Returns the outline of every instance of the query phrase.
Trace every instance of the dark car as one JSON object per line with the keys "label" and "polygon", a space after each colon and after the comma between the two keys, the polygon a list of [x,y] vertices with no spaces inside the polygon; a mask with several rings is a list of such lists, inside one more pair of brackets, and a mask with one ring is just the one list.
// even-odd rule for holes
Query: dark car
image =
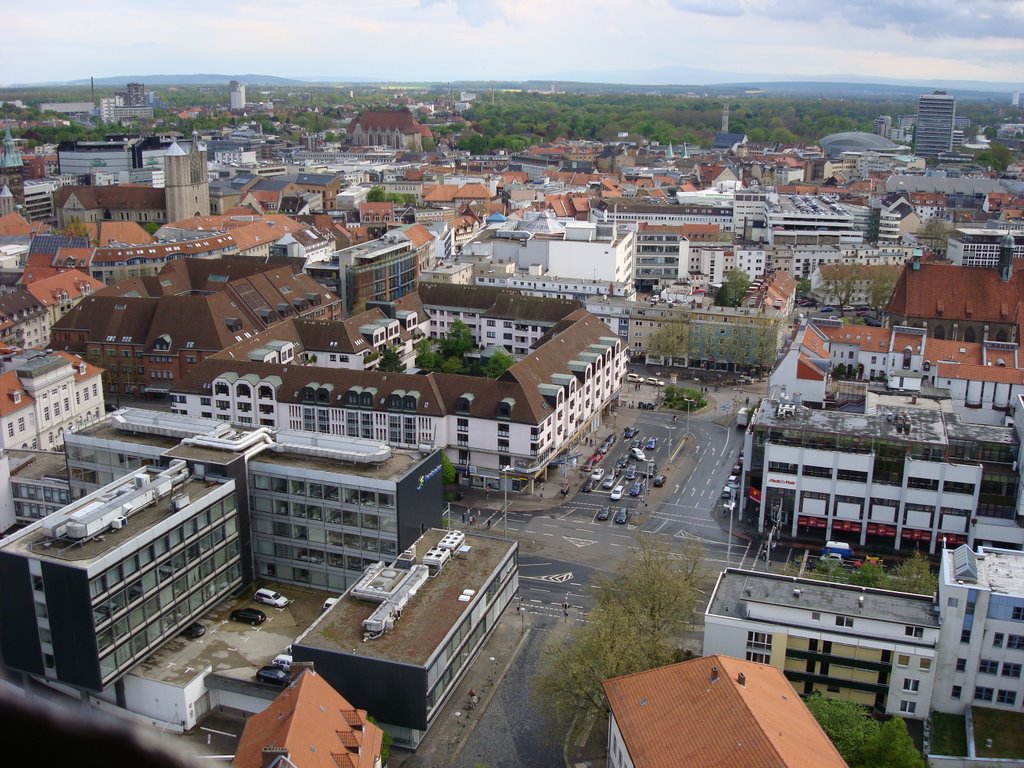
{"label": "dark car", "polygon": [[631,439],[639,434],[639,430],[634,427],[626,427],[624,431],[624,439]]}
{"label": "dark car", "polygon": [[611,507],[603,507],[596,513],[596,519],[600,521],[605,521],[609,519],[611,515]]}
{"label": "dark car", "polygon": [[642,493],[643,489],[643,484],[640,481],[634,482],[629,491],[629,495],[634,497],[638,496]]}
{"label": "dark car", "polygon": [[663,487],[666,481],[666,476],[662,474],[657,474],[653,479],[653,487]]}
{"label": "dark car", "polygon": [[278,666],[270,665],[261,667],[256,674],[257,681],[282,686],[287,684],[291,676],[290,672]]}
{"label": "dark car", "polygon": [[870,316],[864,316],[864,323],[869,326],[874,327],[881,327],[882,324],[880,319]]}
{"label": "dark car", "polygon": [[645,450],[655,450],[657,446],[657,437],[652,437],[647,440],[645,446]]}
{"label": "dark car", "polygon": [[588,478],[582,485],[580,490],[585,493],[591,492],[593,487],[593,482],[591,478]]}
{"label": "dark car", "polygon": [[628,511],[624,508],[619,508],[614,517],[614,522],[618,524],[626,524],[628,520]]}
{"label": "dark car", "polygon": [[114,403],[105,403],[105,412],[110,413],[118,410],[118,406]]}
{"label": "dark car", "polygon": [[252,608],[242,608],[231,612],[230,616],[230,620],[242,623],[247,623],[254,626],[262,623],[266,620],[266,616],[264,612],[258,609]]}
{"label": "dark car", "polygon": [[182,633],[186,638],[195,639],[201,637],[206,634],[206,628],[201,622],[194,622],[184,629]]}

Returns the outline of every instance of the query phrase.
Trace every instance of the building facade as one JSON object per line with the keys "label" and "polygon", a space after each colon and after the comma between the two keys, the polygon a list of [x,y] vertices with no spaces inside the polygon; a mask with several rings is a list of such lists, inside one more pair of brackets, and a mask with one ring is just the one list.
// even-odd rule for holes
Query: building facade
{"label": "building facade", "polygon": [[956,117],[956,99],[942,91],[937,91],[932,94],[923,94],[919,96],[916,123],[914,133],[914,146],[916,154],[923,157],[936,157],[940,154],[950,152],[953,147],[953,136]]}
{"label": "building facade", "polygon": [[828,697],[850,699],[889,715],[920,719],[927,718],[938,666],[939,620],[932,597],[728,568],[720,574],[705,612],[704,653],[725,655],[771,665],[781,670],[801,696],[818,692]]}

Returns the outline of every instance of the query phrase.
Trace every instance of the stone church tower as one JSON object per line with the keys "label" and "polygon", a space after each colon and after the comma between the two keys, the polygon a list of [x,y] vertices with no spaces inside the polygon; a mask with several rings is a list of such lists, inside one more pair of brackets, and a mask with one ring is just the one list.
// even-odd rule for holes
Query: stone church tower
{"label": "stone church tower", "polygon": [[193,139],[188,153],[175,141],[168,149],[164,161],[166,210],[168,223],[197,216],[206,216],[210,215],[209,187],[207,173],[207,152],[205,146],[199,143],[197,134],[193,133]]}
{"label": "stone church tower", "polygon": [[24,175],[21,155],[17,150],[9,126],[5,126],[4,142],[0,148],[0,190],[7,189],[11,199],[5,201],[11,207],[11,211],[3,211],[8,213],[24,205]]}

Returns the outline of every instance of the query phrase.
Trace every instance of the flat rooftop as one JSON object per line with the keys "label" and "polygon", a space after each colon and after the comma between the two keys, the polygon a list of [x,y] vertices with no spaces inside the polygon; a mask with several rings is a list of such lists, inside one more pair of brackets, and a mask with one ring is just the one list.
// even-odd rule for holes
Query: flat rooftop
{"label": "flat rooftop", "polygon": [[[707,608],[707,613],[727,617],[743,617],[746,603],[758,603],[855,616],[862,615],[876,620],[938,628],[938,615],[934,612],[932,597],[793,577],[730,568],[723,572]],[[859,597],[864,597],[863,607],[859,603]],[[799,588],[799,596],[793,592]]]}
{"label": "flat rooftop", "polygon": [[[141,533],[159,523],[174,512],[172,499],[181,494],[187,494],[192,504],[215,491],[221,484],[197,480],[190,476],[186,481],[152,503],[129,515],[127,525],[116,531],[107,526],[100,533],[89,538],[75,540],[67,537],[54,537],[42,526],[43,522],[54,523],[54,515],[40,521],[5,539],[0,549],[41,560],[77,564],[83,567],[138,537]],[[91,494],[53,514],[58,515],[75,512],[86,507],[90,500],[103,498]],[[111,486],[106,486],[100,491],[104,491]]]}
{"label": "flat rooftop", "polygon": [[[972,584],[980,589],[987,589],[993,593],[1019,596],[1024,595],[1024,552],[979,547],[975,560],[977,568],[977,580]],[[955,550],[945,550],[942,557],[950,559],[950,567]],[[955,568],[949,567],[950,573],[955,573]]]}
{"label": "flat rooftop", "polygon": [[373,478],[393,482],[399,481],[416,465],[424,459],[418,452],[404,450],[392,449],[390,456],[384,463],[367,463],[341,462],[336,459],[312,455],[293,450],[281,452],[265,450],[250,461],[250,465],[264,464],[273,466],[288,467],[331,473]]}
{"label": "flat rooftop", "polygon": [[[786,404],[783,400],[766,398],[761,404],[755,416],[754,424],[759,427],[806,431],[827,434],[853,436],[862,440],[880,439],[910,443],[949,444],[951,440],[963,439],[1001,444],[1013,444],[1013,428],[990,425],[976,425],[963,422],[957,414],[949,412],[929,399],[918,397],[916,404],[906,395],[879,396],[873,400],[874,407],[867,413],[853,413],[833,410],[811,409],[796,403],[793,411],[779,409]],[[908,425],[898,432],[898,422]]]}
{"label": "flat rooftop", "polygon": [[[379,604],[354,598],[349,591],[297,642],[302,645],[348,653],[353,655],[419,665],[423,665],[463,614],[472,609],[483,596],[481,590],[485,581],[518,543],[512,540],[467,534],[463,545],[471,548],[468,554],[453,556],[439,573],[425,582],[406,606],[392,630],[375,639],[364,642],[363,622],[378,608]],[[423,554],[438,544],[447,531],[431,528],[415,543],[418,564]],[[458,598],[467,588],[477,591],[472,600],[461,603]]]}
{"label": "flat rooftop", "polygon": [[32,480],[39,480],[50,479],[68,483],[66,456],[63,452],[50,451],[8,450],[11,479]]}

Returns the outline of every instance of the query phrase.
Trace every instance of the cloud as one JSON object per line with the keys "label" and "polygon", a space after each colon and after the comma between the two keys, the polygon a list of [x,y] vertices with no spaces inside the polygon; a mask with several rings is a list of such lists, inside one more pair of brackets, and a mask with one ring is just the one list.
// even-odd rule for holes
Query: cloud
{"label": "cloud", "polygon": [[457,15],[476,28],[506,19],[506,14],[501,2],[497,2],[493,0],[421,0],[422,7],[429,7],[439,5],[454,5]]}
{"label": "cloud", "polygon": [[745,17],[770,22],[818,24],[827,21],[864,29],[888,29],[915,38],[999,39],[1024,37],[1024,3],[1020,0],[978,0],[968,3],[961,0],[846,0],[839,2],[832,0],[734,0],[729,3],[716,3],[711,0],[668,0],[669,6],[679,12],[719,17]]}

